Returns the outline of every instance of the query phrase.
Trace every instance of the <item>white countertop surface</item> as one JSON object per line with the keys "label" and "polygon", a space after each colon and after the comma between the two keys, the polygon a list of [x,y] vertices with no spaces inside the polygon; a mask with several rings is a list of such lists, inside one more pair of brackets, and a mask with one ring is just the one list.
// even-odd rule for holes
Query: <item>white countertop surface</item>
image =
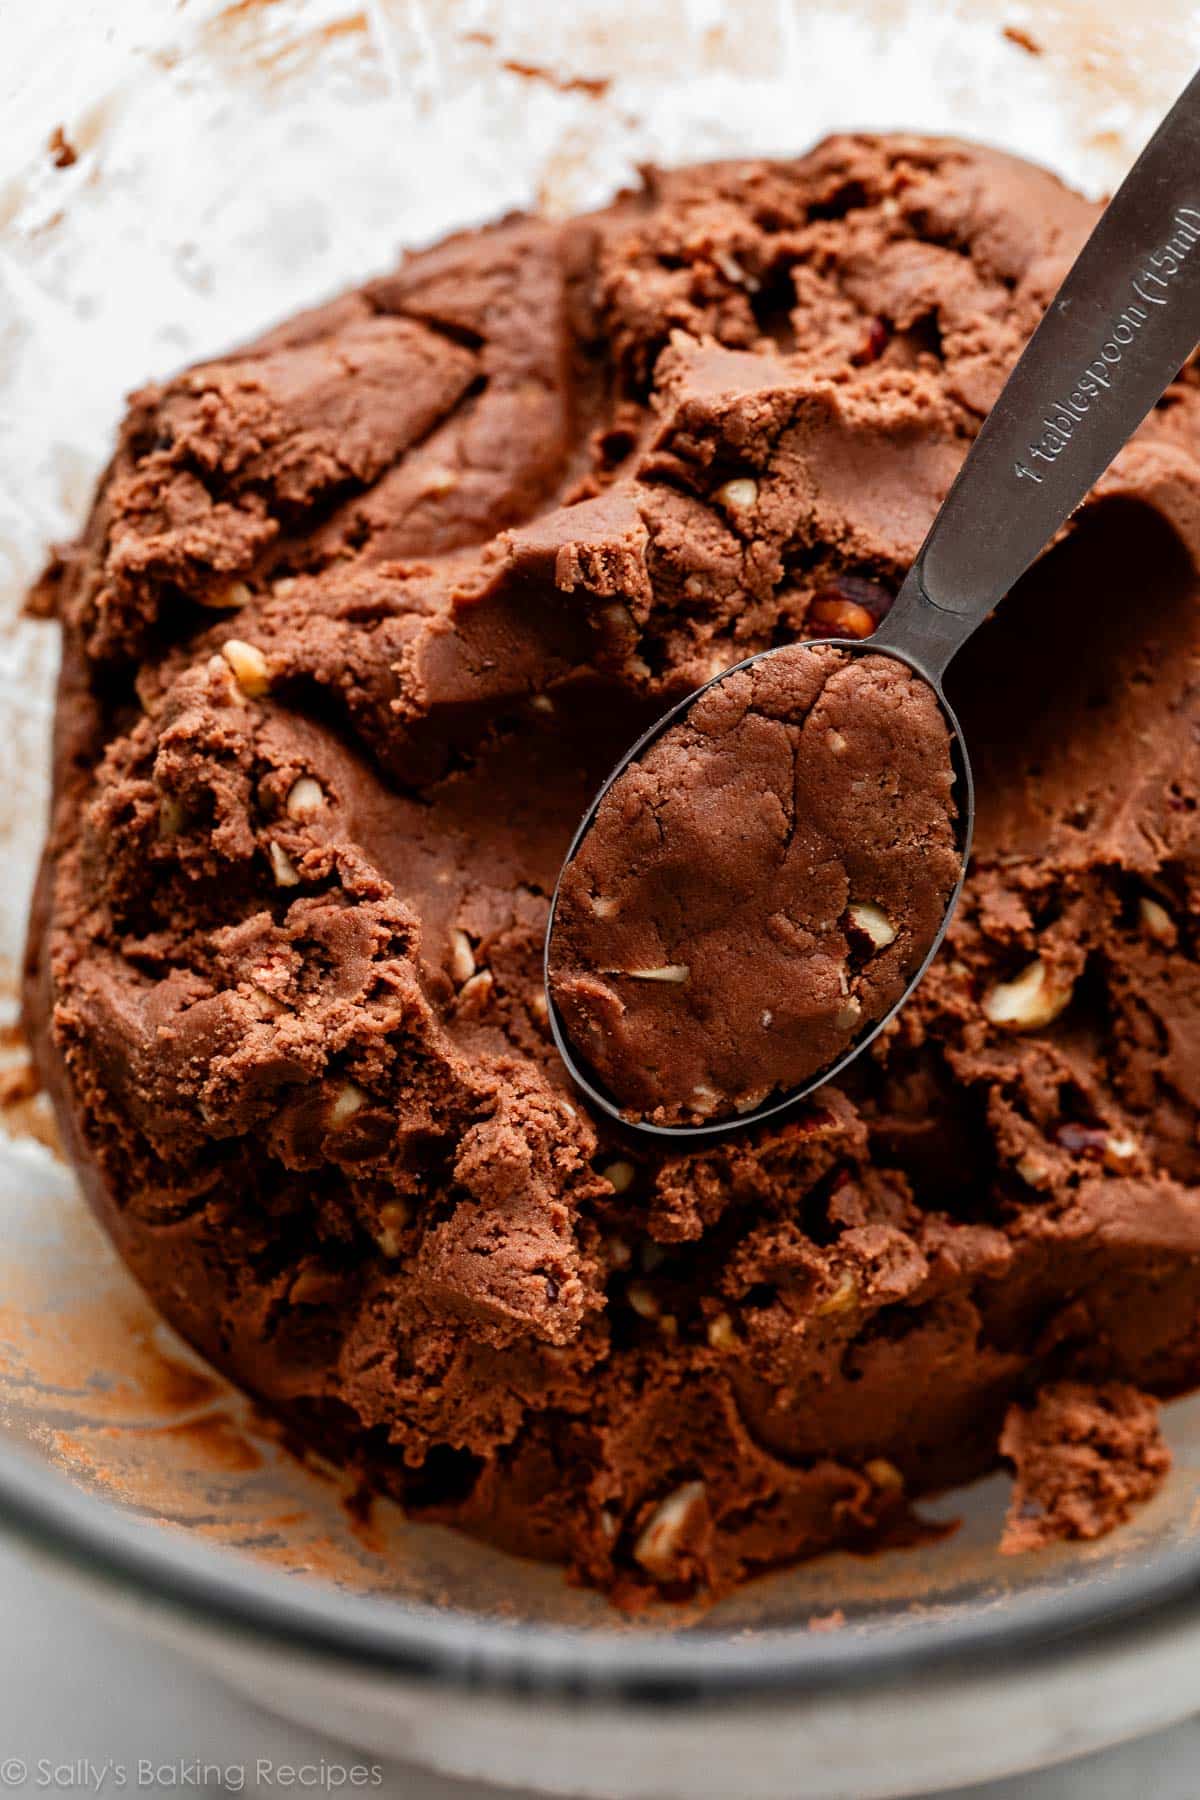
{"label": "white countertop surface", "polygon": [[[9,1546],[0,1544],[0,1800],[7,1795],[147,1793],[214,1796],[235,1791],[258,1796],[281,1791],[371,1793],[388,1800],[484,1800],[499,1793],[396,1765],[380,1765],[264,1714],[183,1659],[93,1611]],[[1036,1776],[1025,1776],[954,1792],[960,1800],[1126,1800],[1138,1792],[1159,1800],[1195,1800],[1200,1786],[1200,1718],[1152,1738]],[[322,1761],[336,1769],[359,1769],[357,1784],[334,1787],[321,1770]]]}

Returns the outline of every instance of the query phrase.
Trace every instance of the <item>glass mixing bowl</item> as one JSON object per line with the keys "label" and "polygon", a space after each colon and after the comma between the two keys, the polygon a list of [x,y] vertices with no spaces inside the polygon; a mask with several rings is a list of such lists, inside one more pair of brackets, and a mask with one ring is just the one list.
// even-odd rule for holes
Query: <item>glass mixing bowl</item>
{"label": "glass mixing bowl", "polygon": [[1200,1699],[1200,1401],[1166,1409],[1176,1465],[1164,1489],[1130,1526],[1101,1543],[1003,1560],[995,1553],[1007,1484],[998,1477],[928,1505],[928,1517],[963,1521],[953,1536],[870,1558],[835,1555],[754,1583],[710,1612],[660,1608],[633,1622],[549,1568],[521,1562],[348,1493],[334,1471],[293,1454],[276,1430],[160,1324],[84,1208],[42,1101],[28,1090],[12,995],[43,812],[54,633],[17,615],[46,543],[77,526],[126,389],[388,264],[398,247],[524,204],[561,212],[601,200],[642,161],[805,147],[825,130],[853,125],[955,130],[1044,158],[1094,192],[1118,175],[1200,56],[1200,24],[1191,5],[1161,5],[1144,32],[1113,5],[924,4],[903,0],[810,9],[802,0],[555,6],[391,0],[246,0],[106,6],[46,0],[0,21],[0,587],[7,618],[0,641],[0,825],[9,871],[0,930],[6,1139],[0,1145],[0,1522],[101,1599],[176,1642],[279,1712],[371,1750],[494,1781],[597,1796],[874,1796],[937,1788],[1062,1758],[1183,1717]]}

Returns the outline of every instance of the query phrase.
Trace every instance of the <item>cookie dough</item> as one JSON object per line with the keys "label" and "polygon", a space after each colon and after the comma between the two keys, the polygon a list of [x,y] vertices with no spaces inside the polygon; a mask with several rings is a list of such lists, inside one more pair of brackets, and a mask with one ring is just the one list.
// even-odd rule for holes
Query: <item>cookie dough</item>
{"label": "cookie dough", "polygon": [[949,938],[913,1001],[852,1072],[792,1119],[683,1154],[631,1146],[573,1094],[547,1032],[541,966],[549,895],[576,825],[616,759],[667,707],[748,654],[805,638],[867,634],[897,588],[971,438],[1096,215],[1047,172],[960,143],[842,136],[791,162],[741,162],[656,175],[603,213],[569,222],[517,220],[455,238],[246,347],[135,394],[82,536],[56,556],[34,600],[63,624],[54,813],[30,942],[26,1018],[76,1166],[120,1250],[176,1327],[310,1440],[401,1498],[408,1509],[570,1569],[621,1600],[709,1592],[834,1544],[880,1542],[912,1499],[996,1465],[1007,1409],[1046,1380],[1121,1381],[1164,1394],[1200,1381],[1200,1040],[1197,653],[1200,648],[1200,391],[1189,366],[1053,547],[955,661],[949,695],[972,749],[979,790],[975,856]]}
{"label": "cookie dough", "polygon": [[713,686],[614,783],[562,881],[550,945],[550,990],[572,1041],[629,1114],[657,1123],[694,1123],[727,1118],[811,1081],[895,1005],[929,953],[959,875],[949,729],[932,688],[896,659],[799,646],[782,649]]}
{"label": "cookie dough", "polygon": [[1000,1441],[1001,1453],[1015,1469],[1014,1491],[1000,1549],[1010,1555],[1044,1547],[1054,1541],[1097,1539],[1125,1521],[1162,1486],[1172,1463],[1160,1426],[1155,1399],[1119,1382],[1100,1387],[1066,1381],[1045,1385],[1031,1406],[1011,1407]]}

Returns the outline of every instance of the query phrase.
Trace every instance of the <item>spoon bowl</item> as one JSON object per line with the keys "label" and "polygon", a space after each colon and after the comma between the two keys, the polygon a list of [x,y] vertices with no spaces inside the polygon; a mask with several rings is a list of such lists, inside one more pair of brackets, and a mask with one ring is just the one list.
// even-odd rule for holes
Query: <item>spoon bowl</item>
{"label": "spoon bowl", "polygon": [[932,689],[947,727],[955,778],[955,830],[960,869],[938,929],[898,998],[877,1018],[870,1021],[846,1049],[798,1086],[774,1093],[747,1111],[697,1123],[666,1124],[640,1118],[613,1094],[589,1061],[573,1042],[554,994],[552,950],[563,881],[610,791],[630,766],[639,762],[667,731],[684,720],[702,696],[739,674],[780,655],[776,647],[731,665],[670,708],[631,747],[601,787],[575,833],[553,893],[545,938],[544,977],[548,1020],[553,1041],[576,1087],[597,1110],[632,1133],[665,1141],[713,1140],[784,1115],[837,1075],[875,1039],[908,1000],[940,948],[962,890],[974,826],[974,783],[960,725],[937,680],[932,680],[916,655],[883,643],[886,622],[870,639],[823,638],[804,642],[807,649],[831,648],[853,657],[886,655],[901,663]]}

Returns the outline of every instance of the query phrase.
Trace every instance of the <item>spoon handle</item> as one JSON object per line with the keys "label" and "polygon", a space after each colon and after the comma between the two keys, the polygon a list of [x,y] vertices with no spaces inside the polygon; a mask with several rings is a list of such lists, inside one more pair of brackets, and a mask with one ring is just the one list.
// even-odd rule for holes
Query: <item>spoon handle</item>
{"label": "spoon handle", "polygon": [[872,643],[898,649],[936,681],[961,645],[1042,550],[1139,425],[1200,341],[1200,76],[1196,75],[1167,115],[1102,215],[1007,381],[937,515],[894,604]]}

